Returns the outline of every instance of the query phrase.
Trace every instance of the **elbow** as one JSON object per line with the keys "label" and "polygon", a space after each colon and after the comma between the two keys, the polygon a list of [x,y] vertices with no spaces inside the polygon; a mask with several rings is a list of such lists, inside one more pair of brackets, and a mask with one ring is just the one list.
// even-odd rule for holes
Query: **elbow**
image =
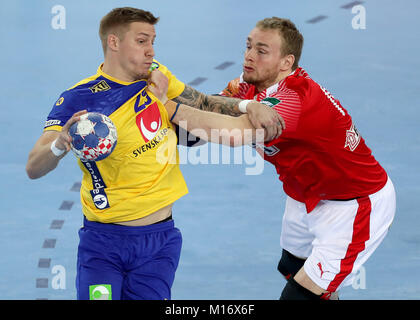
{"label": "elbow", "polygon": [[36,170],[34,170],[33,166],[32,166],[28,163],[26,166],[26,171],[27,175],[31,180],[38,179],[40,177],[39,174],[37,174]]}
{"label": "elbow", "polygon": [[28,175],[29,179],[34,180],[40,178],[46,174],[47,172],[32,162],[28,161],[28,162],[25,169],[26,169],[27,177]]}

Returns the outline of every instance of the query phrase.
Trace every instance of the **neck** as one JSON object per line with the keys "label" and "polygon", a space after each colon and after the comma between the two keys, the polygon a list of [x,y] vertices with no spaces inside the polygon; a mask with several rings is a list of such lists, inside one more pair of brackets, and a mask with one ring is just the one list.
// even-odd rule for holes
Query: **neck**
{"label": "neck", "polygon": [[115,60],[108,57],[105,57],[104,63],[102,67],[102,71],[108,75],[116,79],[126,82],[132,82],[136,80],[134,77],[129,74],[124,69],[121,65],[121,64],[116,61]]}

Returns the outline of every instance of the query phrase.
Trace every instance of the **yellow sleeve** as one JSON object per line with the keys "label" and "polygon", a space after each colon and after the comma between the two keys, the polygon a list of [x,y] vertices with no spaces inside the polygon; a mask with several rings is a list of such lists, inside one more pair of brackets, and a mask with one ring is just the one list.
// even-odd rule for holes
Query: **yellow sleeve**
{"label": "yellow sleeve", "polygon": [[176,78],[176,76],[171,73],[166,66],[162,65],[158,61],[154,60],[154,67],[159,69],[163,74],[165,74],[169,81],[169,85],[167,95],[170,100],[175,98],[179,96],[184,90],[185,88],[185,84]]}

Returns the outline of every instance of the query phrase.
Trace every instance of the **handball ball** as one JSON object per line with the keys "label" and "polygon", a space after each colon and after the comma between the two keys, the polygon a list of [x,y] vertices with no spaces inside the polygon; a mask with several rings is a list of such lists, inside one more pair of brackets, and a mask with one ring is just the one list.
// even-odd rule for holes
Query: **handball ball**
{"label": "handball ball", "polygon": [[117,142],[117,130],[110,118],[102,114],[94,112],[90,112],[81,116],[79,121],[73,124],[69,129],[69,133],[72,138],[71,148],[76,156],[83,161],[99,161],[104,159],[111,154],[115,147]]}

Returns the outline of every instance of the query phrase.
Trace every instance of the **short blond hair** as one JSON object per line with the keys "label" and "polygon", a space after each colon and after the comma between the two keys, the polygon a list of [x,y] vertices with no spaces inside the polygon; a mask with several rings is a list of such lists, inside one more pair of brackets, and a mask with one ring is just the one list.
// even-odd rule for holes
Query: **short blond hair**
{"label": "short blond hair", "polygon": [[123,7],[119,8],[116,8],[112,10],[106,15],[101,19],[99,30],[99,36],[101,40],[104,53],[106,52],[108,35],[114,31],[120,38],[124,35],[125,28],[127,28],[130,23],[135,22],[143,22],[148,23],[154,25],[159,21],[159,18],[154,16],[151,12],[135,8],[129,7]]}
{"label": "short blond hair", "polygon": [[292,21],[284,18],[273,17],[271,18],[266,18],[257,22],[256,27],[257,27],[263,30],[269,29],[272,30],[278,30],[280,35],[284,39],[284,43],[281,49],[283,55],[293,54],[295,58],[295,61],[292,67],[294,71],[298,66],[302,51],[304,39],[302,35]]}

